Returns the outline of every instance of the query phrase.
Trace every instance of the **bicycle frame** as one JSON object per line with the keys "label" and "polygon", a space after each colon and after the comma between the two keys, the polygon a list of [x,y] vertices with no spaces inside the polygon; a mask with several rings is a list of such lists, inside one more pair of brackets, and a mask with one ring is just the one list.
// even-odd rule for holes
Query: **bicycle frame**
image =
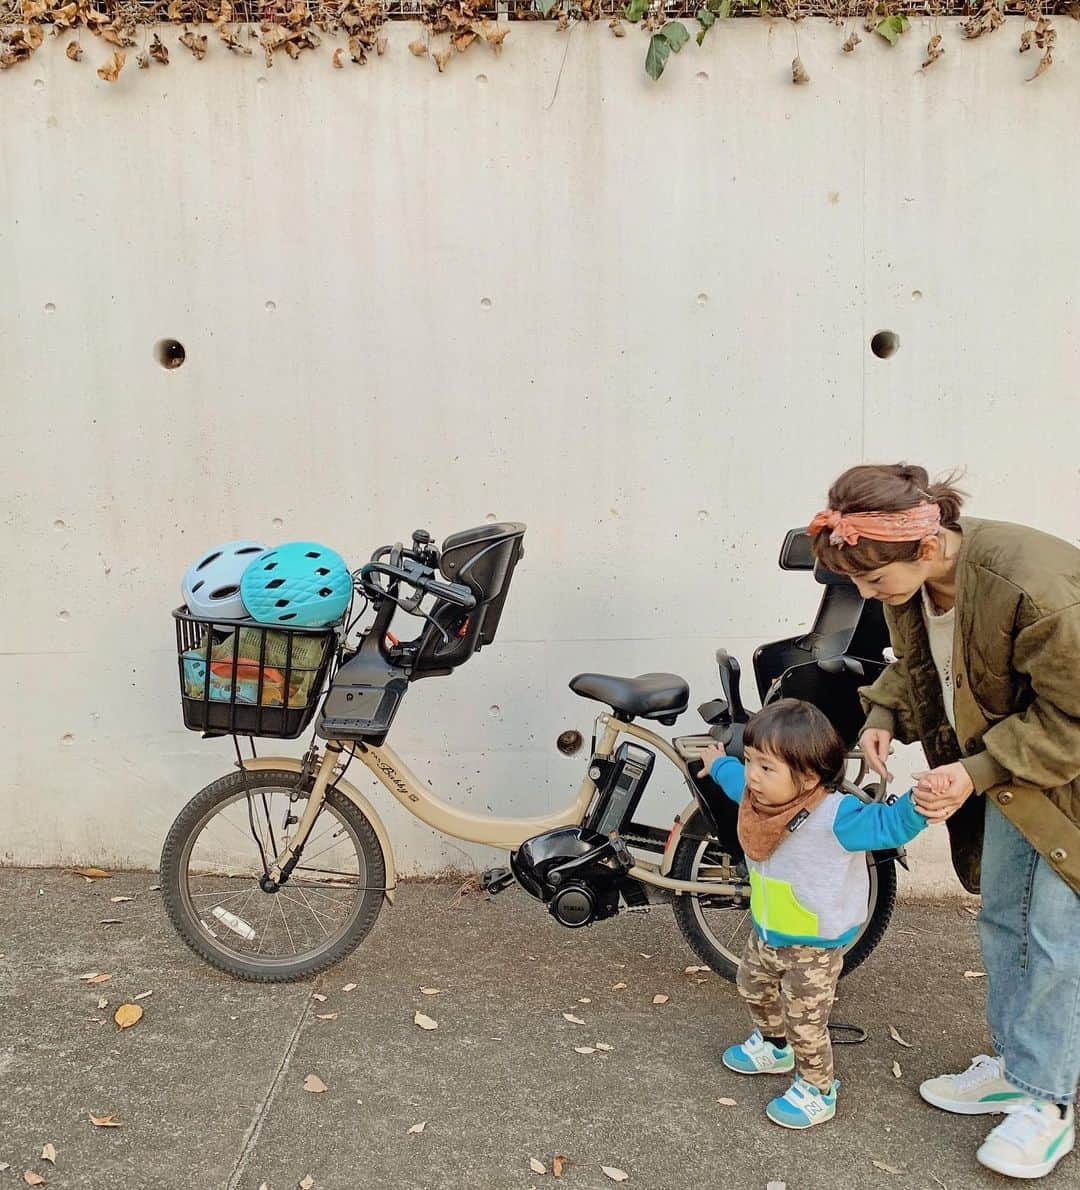
{"label": "bicycle frame", "polygon": [[[454,838],[512,851],[534,835],[581,822],[597,788],[587,773],[573,802],[548,815],[525,818],[509,818],[477,814],[451,806],[420,781],[391,747],[328,741],[321,756],[315,744],[305,763],[291,758],[261,758],[243,761],[244,770],[282,769],[301,773],[309,763],[315,781],[292,839],[286,842],[267,871],[275,883],[306,841],[331,785],[347,796],[367,815],[383,850],[387,876],[386,898],[392,902],[397,877],[388,832],[370,801],[341,775],[343,753],[359,760],[409,813],[434,829]],[[699,804],[688,766],[713,739],[707,735],[680,738],[681,750],[648,729],[605,712],[598,715],[595,755],[604,759],[613,753],[620,737],[627,734],[649,744],[679,770],[693,798],[677,819],[660,864],[639,860],[626,874],[640,882],[677,893],[736,895],[745,891],[742,887],[717,881],[695,882],[675,880],[666,875],[666,866],[688,814]]]}

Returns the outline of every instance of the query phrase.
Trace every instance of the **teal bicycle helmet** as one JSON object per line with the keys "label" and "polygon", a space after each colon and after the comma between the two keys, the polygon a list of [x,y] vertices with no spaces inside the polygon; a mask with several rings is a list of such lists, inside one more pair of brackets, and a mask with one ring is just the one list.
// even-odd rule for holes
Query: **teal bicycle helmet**
{"label": "teal bicycle helmet", "polygon": [[247,568],[241,580],[241,596],[251,617],[261,623],[300,627],[323,627],[334,623],[342,617],[352,597],[352,576],[340,555],[326,546],[311,542],[292,542],[266,551]]}

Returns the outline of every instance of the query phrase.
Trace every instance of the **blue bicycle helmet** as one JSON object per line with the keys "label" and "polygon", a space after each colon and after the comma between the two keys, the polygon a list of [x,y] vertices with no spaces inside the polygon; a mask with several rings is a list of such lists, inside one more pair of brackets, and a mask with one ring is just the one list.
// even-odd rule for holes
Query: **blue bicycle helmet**
{"label": "blue bicycle helmet", "polygon": [[352,577],[342,557],[327,546],[311,542],[292,542],[269,550],[256,559],[244,573],[241,582],[241,595],[251,617],[261,623],[301,627],[323,627],[339,620],[348,606],[352,595]]}

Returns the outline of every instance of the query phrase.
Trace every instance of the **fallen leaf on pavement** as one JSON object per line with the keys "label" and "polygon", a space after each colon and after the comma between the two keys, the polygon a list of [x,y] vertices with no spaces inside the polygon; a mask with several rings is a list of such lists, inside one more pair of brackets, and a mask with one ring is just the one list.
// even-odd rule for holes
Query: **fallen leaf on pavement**
{"label": "fallen leaf on pavement", "polygon": [[313,1093],[322,1093],[327,1091],[327,1086],[319,1077],[313,1074],[309,1074],[305,1079],[303,1085],[304,1090]]}
{"label": "fallen leaf on pavement", "polygon": [[438,1028],[438,1022],[416,1010],[414,1017],[414,1024],[424,1030],[430,1031]]}
{"label": "fallen leaf on pavement", "polygon": [[585,1004],[591,1004],[591,999],[587,997],[582,997],[584,998],[579,998],[578,1003]]}
{"label": "fallen leaf on pavement", "polygon": [[616,1182],[624,1182],[629,1179],[629,1175],[624,1171],[615,1167],[600,1165],[601,1170],[607,1177]]}
{"label": "fallen leaf on pavement", "polygon": [[422,994],[429,996],[439,994],[441,989],[433,987],[421,987],[420,990]]}
{"label": "fallen leaf on pavement", "polygon": [[419,1134],[424,1132],[426,1125],[426,1121],[412,1125],[408,1130],[408,1134]]}
{"label": "fallen leaf on pavement", "polygon": [[701,972],[705,972],[710,970],[709,966],[696,965],[692,965],[684,968],[684,974],[690,975],[697,974]]}
{"label": "fallen leaf on pavement", "polygon": [[624,982],[620,982],[613,985],[612,990],[625,990],[627,986]]}
{"label": "fallen leaf on pavement", "polygon": [[23,1179],[26,1184],[33,1186],[40,1186],[46,1184],[46,1180],[42,1177],[34,1172],[29,1170],[24,1172]]}
{"label": "fallen leaf on pavement", "polygon": [[892,1072],[894,1077],[898,1079],[901,1077],[902,1073],[901,1067],[897,1061],[893,1061],[892,1066]]}
{"label": "fallen leaf on pavement", "polygon": [[546,1167],[541,1162],[534,1158],[530,1157],[529,1161],[529,1165],[532,1172],[543,1175],[547,1172]]}
{"label": "fallen leaf on pavement", "polygon": [[335,1020],[338,1016],[338,1012],[330,1012],[332,1013],[321,1014],[317,1014],[317,1019],[324,1020]]}
{"label": "fallen leaf on pavement", "polygon": [[124,903],[133,901],[136,898],[129,896],[122,896],[114,896],[110,898],[110,903]]}
{"label": "fallen leaf on pavement", "polygon": [[652,1003],[655,1005],[661,1005],[669,1002],[670,997],[664,994],[656,994],[653,998]]}
{"label": "fallen leaf on pavement", "polygon": [[354,983],[347,983],[342,989],[343,992],[350,992],[355,989],[357,985]]}
{"label": "fallen leaf on pavement", "polygon": [[70,870],[69,874],[81,876],[89,880],[104,879],[111,878],[111,873],[103,869],[96,867],[84,867]]}
{"label": "fallen leaf on pavement", "polygon": [[558,1154],[553,1158],[553,1175],[557,1178],[561,1178],[568,1160],[565,1156]]}
{"label": "fallen leaf on pavement", "polygon": [[908,1048],[913,1048],[912,1044],[903,1038],[895,1027],[891,1025],[889,1027],[889,1033],[893,1040],[902,1046]]}
{"label": "fallen leaf on pavement", "polygon": [[108,1127],[110,1128],[122,1126],[120,1121],[115,1120],[112,1115],[96,1116],[90,1113],[89,1118],[91,1123],[96,1127]]}
{"label": "fallen leaf on pavement", "polygon": [[319,993],[312,993],[312,998],[319,1002],[325,1002],[327,998],[326,995]]}
{"label": "fallen leaf on pavement", "polygon": [[737,1105],[737,1101],[735,1099],[728,1097],[722,1097],[717,1100],[718,1104],[726,1106],[733,1106]]}
{"label": "fallen leaf on pavement", "polygon": [[299,1184],[300,1190],[311,1190],[316,1185],[313,1178],[309,1173]]}
{"label": "fallen leaf on pavement", "polygon": [[56,1152],[55,1148],[51,1143],[47,1143],[43,1147],[41,1155],[41,1159],[49,1162],[55,1164],[56,1156]]}
{"label": "fallen leaf on pavement", "polygon": [[613,1048],[610,1044],[599,1042],[595,1042],[594,1045],[596,1049],[605,1052],[610,1052]]}
{"label": "fallen leaf on pavement", "polygon": [[153,990],[148,990],[133,997],[134,1000],[137,1001],[151,997],[153,994]]}
{"label": "fallen leaf on pavement", "polygon": [[639,952],[640,956],[645,959],[651,959],[653,956],[650,954],[646,954],[642,952]]}
{"label": "fallen leaf on pavement", "polygon": [[562,1015],[565,1020],[576,1025],[584,1025],[585,1023],[583,1020],[572,1014],[565,1011]]}
{"label": "fallen leaf on pavement", "polygon": [[120,1005],[114,1014],[114,1020],[121,1030],[129,1028],[136,1024],[144,1015],[142,1007],[132,1003],[125,1003]]}
{"label": "fallen leaf on pavement", "polygon": [[986,971],[980,971],[970,970],[963,973],[964,978],[971,979],[982,978],[986,976]]}
{"label": "fallen leaf on pavement", "polygon": [[873,1160],[872,1163],[874,1167],[884,1172],[892,1174],[897,1174],[901,1173],[901,1169],[877,1160]]}
{"label": "fallen leaf on pavement", "polygon": [[596,1051],[595,1047],[589,1046],[581,1046],[577,1047],[574,1047],[576,1053],[584,1055],[594,1054]]}
{"label": "fallen leaf on pavement", "polygon": [[99,999],[97,1006],[98,1010],[103,1010],[108,1007],[108,999],[103,997]]}

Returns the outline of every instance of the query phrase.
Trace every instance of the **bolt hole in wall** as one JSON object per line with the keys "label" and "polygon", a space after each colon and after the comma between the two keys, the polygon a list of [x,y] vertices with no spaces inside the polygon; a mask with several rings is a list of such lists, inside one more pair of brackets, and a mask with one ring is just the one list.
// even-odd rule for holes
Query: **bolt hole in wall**
{"label": "bolt hole in wall", "polygon": [[154,351],[155,358],[161,367],[168,369],[175,369],[179,367],[185,362],[186,354],[184,346],[178,341],[174,339],[162,339],[155,344]]}
{"label": "bolt hole in wall", "polygon": [[894,332],[887,330],[883,330],[874,334],[870,343],[871,350],[875,356],[881,359],[887,359],[894,355],[899,349],[900,343],[899,336]]}

